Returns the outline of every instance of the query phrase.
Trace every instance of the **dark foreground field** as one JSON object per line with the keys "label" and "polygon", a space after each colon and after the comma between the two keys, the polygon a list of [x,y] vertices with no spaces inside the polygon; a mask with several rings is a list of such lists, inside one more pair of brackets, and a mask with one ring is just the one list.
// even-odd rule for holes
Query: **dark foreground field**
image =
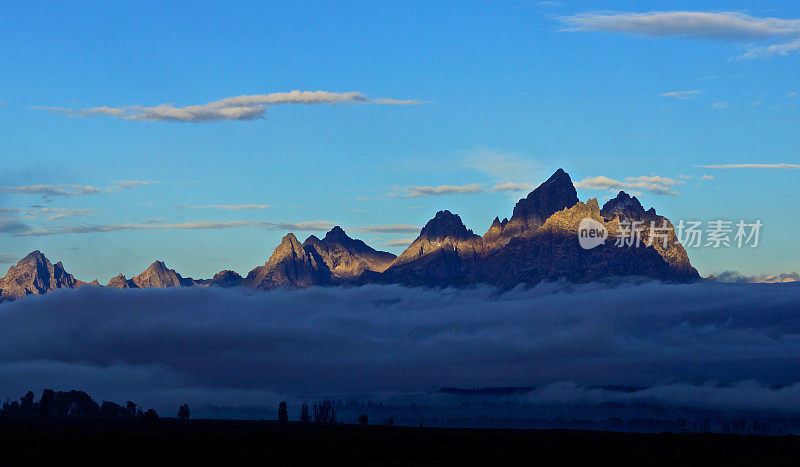
{"label": "dark foreground field", "polygon": [[340,425],[326,426],[295,424],[282,425],[266,421],[161,420],[158,425],[148,426],[135,421],[77,420],[1,419],[0,424],[0,456],[3,465],[47,464],[166,465],[184,463],[231,465],[424,465],[533,463],[541,465],[561,464],[571,459],[596,465],[602,460],[641,465],[798,465],[800,461],[800,436],[774,437],[699,434],[630,434],[586,431],[455,429]]}

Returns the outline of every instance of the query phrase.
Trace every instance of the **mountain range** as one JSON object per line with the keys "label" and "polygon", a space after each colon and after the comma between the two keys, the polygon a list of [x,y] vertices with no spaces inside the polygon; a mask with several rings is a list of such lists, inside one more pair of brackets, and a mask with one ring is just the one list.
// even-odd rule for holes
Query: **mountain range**
{"label": "mountain range", "polygon": [[[210,279],[197,280],[182,276],[161,261],[156,261],[140,274],[129,279],[120,273],[105,286],[129,289],[155,287],[182,287],[195,286],[246,287],[267,290],[283,287],[302,288],[314,286],[355,285],[382,283],[437,287],[488,284],[504,288],[563,279],[576,282],[584,282],[622,276],[640,276],[675,282],[685,282],[699,279],[699,274],[691,265],[687,254],[671,229],[666,241],[655,241],[647,247],[648,231],[640,232],[640,245],[615,246],[615,239],[622,234],[620,221],[639,221],[672,227],[671,222],[653,209],[645,210],[637,198],[622,191],[601,208],[595,198],[582,203],[568,174],[560,168],[552,176],[516,204],[510,218],[495,218],[483,237],[466,228],[458,215],[446,210],[440,211],[422,228],[418,237],[398,256],[372,248],[362,241],[349,237],[341,227],[334,227],[321,239],[311,235],[302,244],[292,232],[286,235],[264,264],[253,269],[244,277],[231,270],[223,270]],[[39,251],[34,251],[11,267],[0,283],[0,300],[45,293],[57,289],[100,285],[96,280],[90,283],[79,281],[67,273],[60,261],[54,265]],[[583,249],[578,242],[578,226],[584,218],[591,218],[607,230],[610,238],[597,248]]]}

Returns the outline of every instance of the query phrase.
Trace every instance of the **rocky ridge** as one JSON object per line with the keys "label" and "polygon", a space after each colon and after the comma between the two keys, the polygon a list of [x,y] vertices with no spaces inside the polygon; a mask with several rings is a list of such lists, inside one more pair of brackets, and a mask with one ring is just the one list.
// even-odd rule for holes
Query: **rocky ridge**
{"label": "rocky ridge", "polygon": [[[371,248],[362,241],[349,237],[341,227],[334,227],[321,239],[312,235],[301,244],[292,232],[285,236],[264,264],[253,269],[244,277],[231,270],[219,271],[213,279],[197,280],[184,277],[157,260],[141,273],[129,279],[121,274],[109,280],[108,287],[128,288],[207,286],[231,287],[240,286],[267,290],[282,287],[299,288],[342,284],[389,283],[431,286],[462,286],[483,283],[504,287],[562,279],[583,282],[618,276],[640,276],[682,282],[700,279],[697,271],[691,266],[687,253],[676,237],[672,223],[652,208],[645,210],[638,199],[622,192],[601,207],[595,198],[582,203],[568,174],[559,168],[552,176],[516,204],[509,219],[495,218],[482,237],[467,228],[458,215],[446,210],[440,211],[422,228],[418,237],[398,256]],[[14,299],[31,294],[39,294],[61,288],[74,288],[85,284],[67,273],[61,263],[51,264],[40,251],[35,251],[10,268],[8,273],[0,282],[0,299]],[[604,245],[586,251],[578,243],[578,224],[584,218],[590,218],[603,225],[610,234]],[[616,246],[615,241],[622,233],[621,226],[634,221],[647,228],[638,231],[640,246]],[[650,224],[668,228],[666,242],[654,241],[647,247]]]}

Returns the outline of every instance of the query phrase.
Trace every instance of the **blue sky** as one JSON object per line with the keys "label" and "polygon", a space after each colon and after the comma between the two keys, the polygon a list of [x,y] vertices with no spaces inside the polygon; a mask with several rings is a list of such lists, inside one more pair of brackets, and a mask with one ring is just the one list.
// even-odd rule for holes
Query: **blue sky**
{"label": "blue sky", "polygon": [[[580,199],[596,197],[602,202],[623,186],[670,219],[763,221],[759,248],[691,249],[690,258],[703,275],[728,269],[753,274],[791,272],[799,267],[797,191],[800,138],[800,7],[793,2],[416,2],[323,3],[303,2],[127,2],[4,2],[0,24],[0,150],[0,260],[4,268],[36,248],[83,280],[136,274],[157,258],[189,277],[209,277],[225,267],[244,273],[264,262],[283,235],[291,229],[302,239],[336,223],[373,246],[395,252],[440,208],[459,213],[469,227],[482,235],[495,216],[509,217],[515,201],[561,166],[578,182]],[[782,168],[704,168],[699,165],[791,164]],[[492,188],[507,183],[517,184],[519,192]],[[234,103],[221,99],[248,95]]]}

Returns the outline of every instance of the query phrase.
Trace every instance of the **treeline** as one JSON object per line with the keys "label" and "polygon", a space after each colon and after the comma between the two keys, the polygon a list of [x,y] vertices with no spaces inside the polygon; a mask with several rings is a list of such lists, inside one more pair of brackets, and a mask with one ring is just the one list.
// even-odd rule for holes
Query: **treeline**
{"label": "treeline", "polygon": [[[3,403],[0,412],[0,416],[13,416],[51,418],[76,417],[91,417],[141,419],[147,421],[158,421],[158,415],[153,408],[145,410],[132,401],[126,401],[124,405],[109,401],[103,401],[99,404],[86,392],[77,390],[63,391],[55,391],[51,389],[45,389],[37,402],[33,391],[29,391],[18,401],[7,401]],[[179,409],[179,418],[188,418],[189,414],[188,405],[184,404]]]}
{"label": "treeline", "polygon": [[[37,401],[33,392],[29,391],[17,401],[5,401],[0,410],[0,417],[81,418],[102,418],[137,419],[149,422],[158,422],[159,416],[153,408],[145,410],[133,401],[128,401],[123,404],[103,400],[99,405],[88,393],[79,390],[61,391],[45,389]],[[337,410],[333,401],[325,400],[313,404],[303,403],[300,409],[299,421],[303,423],[330,424],[343,423],[337,419]],[[287,403],[283,401],[279,403],[277,420],[282,423],[288,423],[289,419]],[[184,420],[189,418],[190,412],[188,404],[184,403],[178,407],[177,418]],[[368,425],[367,414],[360,414],[356,420],[357,424]],[[382,422],[386,425],[393,425],[393,418],[387,418]]]}

